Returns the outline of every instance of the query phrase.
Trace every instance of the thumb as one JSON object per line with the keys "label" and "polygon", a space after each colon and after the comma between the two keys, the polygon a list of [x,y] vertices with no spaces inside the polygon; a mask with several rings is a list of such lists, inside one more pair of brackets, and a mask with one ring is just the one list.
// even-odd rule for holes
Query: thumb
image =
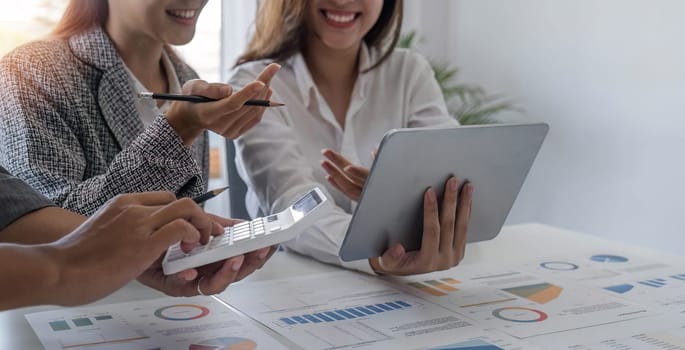
{"label": "thumb", "polygon": [[394,271],[402,262],[402,260],[405,255],[405,250],[401,244],[397,243],[387,249],[384,253],[379,260],[382,268],[387,271]]}
{"label": "thumb", "polygon": [[182,93],[186,95],[200,94],[199,93],[199,91],[203,91],[202,90],[207,88],[208,84],[206,81],[199,79],[193,79],[184,83],[183,87],[182,88]]}
{"label": "thumb", "polygon": [[228,97],[232,94],[232,88],[230,85],[222,83],[209,83],[203,80],[195,79],[196,80],[191,80],[185,83],[183,87],[182,92],[187,95],[195,95],[202,96],[217,100],[222,99]]}
{"label": "thumb", "polygon": [[165,225],[160,228],[149,238],[151,246],[163,252],[165,250],[170,246],[180,241],[182,245],[184,244],[188,244],[192,245],[200,241],[200,234],[195,227],[185,220],[181,219],[177,219],[172,222]]}
{"label": "thumb", "polygon": [[198,271],[195,269],[188,269],[177,273],[173,275],[174,277],[172,278],[176,278],[181,281],[191,281],[198,277]]}

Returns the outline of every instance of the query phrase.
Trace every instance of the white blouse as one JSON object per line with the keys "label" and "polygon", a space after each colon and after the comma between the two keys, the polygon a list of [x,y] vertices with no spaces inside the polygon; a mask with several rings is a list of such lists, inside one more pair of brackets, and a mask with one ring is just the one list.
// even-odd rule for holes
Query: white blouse
{"label": "white blouse", "polygon": [[[248,186],[246,205],[251,216],[275,213],[285,209],[302,194],[318,185],[335,204],[322,209],[327,211],[321,220],[295,239],[285,244],[288,248],[321,261],[368,272],[372,272],[367,260],[348,263],[339,259],[338,253],[355,206],[353,202],[327,182],[326,173],[321,167],[322,149],[328,148],[338,151],[354,163],[369,168],[372,163],[371,152],[377,148],[385,132],[393,128],[455,126],[459,123],[448,115],[442,94],[428,61],[413,51],[396,48],[387,60],[378,67],[366,73],[361,72],[379,59],[381,52],[363,47],[360,51],[360,72],[355,84],[343,130],[318,90],[300,53],[283,62],[281,69],[272,81],[272,100],[285,103],[285,107],[267,109],[261,122],[235,141],[237,150],[236,162],[240,175]],[[235,69],[229,82],[235,87],[242,86],[254,80],[270,60],[245,63]]]}
{"label": "white blouse", "polygon": [[[171,105],[171,101],[164,101],[162,105],[157,106],[157,101],[152,99],[142,99],[135,97],[135,105],[138,113],[145,128],[152,124],[158,116],[166,113]],[[168,55],[163,50],[161,62],[166,74],[169,93],[181,93],[181,86],[174,67]],[[124,65],[129,75],[132,88],[136,95],[141,92],[151,91],[143,85],[135,76],[131,70],[125,65]]]}

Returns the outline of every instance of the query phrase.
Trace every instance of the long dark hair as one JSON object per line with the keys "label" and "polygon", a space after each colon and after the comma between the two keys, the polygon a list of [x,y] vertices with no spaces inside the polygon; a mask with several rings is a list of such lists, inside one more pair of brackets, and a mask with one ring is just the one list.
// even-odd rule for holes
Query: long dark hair
{"label": "long dark hair", "polygon": [[[252,37],[245,52],[239,57],[237,64],[264,59],[271,59],[277,61],[283,61],[305,48],[308,32],[305,20],[305,14],[308,0],[262,0],[258,9],[254,35]],[[362,40],[370,47],[382,48],[384,51],[379,60],[365,71],[369,71],[379,66],[390,56],[399,39],[400,35],[403,12],[403,0],[385,0],[378,20]]]}
{"label": "long dark hair", "polygon": [[60,20],[50,35],[59,38],[68,38],[72,36],[83,32],[96,25],[105,26],[109,13],[108,4],[107,0],[70,0]]}

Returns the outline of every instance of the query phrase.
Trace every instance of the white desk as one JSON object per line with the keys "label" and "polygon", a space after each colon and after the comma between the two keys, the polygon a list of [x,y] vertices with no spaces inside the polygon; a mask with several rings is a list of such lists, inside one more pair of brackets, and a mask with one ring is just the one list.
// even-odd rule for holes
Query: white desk
{"label": "white desk", "polygon": [[[678,266],[685,266],[685,258],[666,254],[638,247],[630,246],[591,236],[538,224],[528,224],[505,227],[498,238],[491,241],[471,244],[467,247],[466,257],[462,264],[479,263],[499,264],[503,265],[529,261],[531,258],[559,254],[568,255],[576,251],[607,248],[619,249],[658,261]],[[40,306],[0,312],[0,349],[42,349],[41,344],[24,317],[24,314],[54,309],[54,306]],[[288,253],[276,253],[264,268],[239,283],[319,273],[339,270],[338,268],[319,263],[307,258]],[[163,297],[163,294],[133,282],[106,298],[94,304],[107,304]],[[268,334],[275,334],[269,330]]]}

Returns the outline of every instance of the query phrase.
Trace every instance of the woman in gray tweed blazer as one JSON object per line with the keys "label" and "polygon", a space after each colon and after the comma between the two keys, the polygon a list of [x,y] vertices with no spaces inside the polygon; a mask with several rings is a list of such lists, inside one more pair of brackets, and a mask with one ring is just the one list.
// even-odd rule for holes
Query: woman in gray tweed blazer
{"label": "woman in gray tweed blazer", "polygon": [[91,214],[116,194],[162,190],[171,191],[180,196],[195,196],[206,190],[208,170],[208,154],[207,129],[233,139],[261,120],[264,108],[242,107],[248,98],[268,98],[270,91],[266,85],[278,68],[272,67],[254,83],[235,93],[226,85],[192,81],[182,91],[221,99],[217,102],[198,104],[173,102],[164,116],[161,106],[146,106],[137,101],[136,94],[145,87],[155,91],[173,92],[198,75],[178,58],[167,44],[177,45],[189,42],[194,34],[196,20],[206,0],[179,3],[175,8],[142,8],[156,6],[137,1],[72,0],[52,37],[21,46],[1,59],[0,70],[0,164],[60,206],[85,215]]}
{"label": "woman in gray tweed blazer", "polygon": [[[264,108],[242,107],[245,101],[252,98],[269,98],[270,90],[267,85],[279,66],[269,68],[254,82],[234,93],[228,84],[210,84],[194,79],[197,75],[167,46],[188,43],[194,35],[196,20],[207,0],[159,1],[117,0],[71,0],[52,37],[19,47],[0,60],[0,164],[63,207],[89,216],[117,194],[163,190],[173,192],[178,196],[194,196],[206,190],[208,167],[207,129],[233,139],[260,121]],[[171,295],[188,296],[222,292],[230,283],[241,279],[263,265],[275,249],[267,248],[168,276],[163,275],[159,262],[137,278],[140,282]],[[214,102],[197,104],[173,102],[168,105],[142,104],[136,97],[137,92],[149,89],[153,91],[199,94],[220,100]],[[46,231],[41,237],[27,235],[20,243],[37,243],[54,239]],[[215,221],[225,226],[236,223],[231,220],[213,217]]]}

